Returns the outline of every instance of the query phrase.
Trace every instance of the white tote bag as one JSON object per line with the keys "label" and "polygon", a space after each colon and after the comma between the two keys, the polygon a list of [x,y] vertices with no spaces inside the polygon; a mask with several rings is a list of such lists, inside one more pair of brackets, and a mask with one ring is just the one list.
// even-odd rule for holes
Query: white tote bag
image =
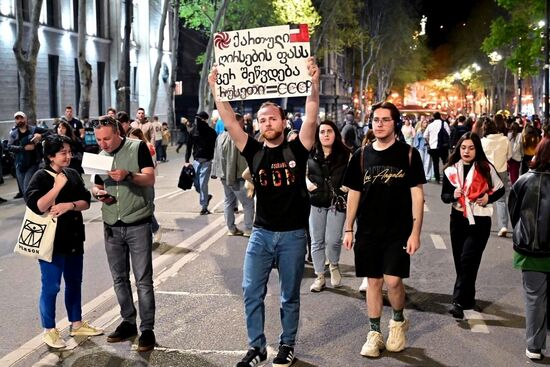
{"label": "white tote bag", "polygon": [[[26,207],[26,209],[22,224],[14,250],[15,253],[50,262],[52,261],[52,257],[56,230],[57,226],[57,219],[52,217],[49,212],[40,215],[33,212],[30,208]],[[46,170],[50,175],[54,176],[54,174]]]}

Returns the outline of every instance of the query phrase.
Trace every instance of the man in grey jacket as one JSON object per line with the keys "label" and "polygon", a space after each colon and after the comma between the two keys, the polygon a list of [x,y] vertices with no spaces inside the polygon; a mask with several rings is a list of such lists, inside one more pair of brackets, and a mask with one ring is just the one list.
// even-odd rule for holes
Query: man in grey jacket
{"label": "man in grey jacket", "polygon": [[[227,131],[219,135],[216,141],[212,170],[212,178],[220,177],[224,190],[224,214],[228,231],[228,235],[233,236],[237,235],[249,237],[252,230],[254,214],[254,201],[252,197],[248,197],[246,188],[244,186],[245,181],[242,177],[242,173],[248,166],[246,159],[240,153],[231,139]],[[238,204],[237,200],[242,203],[244,214],[244,232],[235,226],[235,212]],[[235,113],[236,118],[244,131],[244,119],[242,115]]]}

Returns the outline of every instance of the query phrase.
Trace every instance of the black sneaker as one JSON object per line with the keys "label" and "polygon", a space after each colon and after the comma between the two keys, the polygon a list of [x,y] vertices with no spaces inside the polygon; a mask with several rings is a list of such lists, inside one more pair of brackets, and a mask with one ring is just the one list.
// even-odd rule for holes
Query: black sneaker
{"label": "black sneaker", "polygon": [[18,199],[23,198],[23,194],[20,192],[18,192],[14,197],[14,199]]}
{"label": "black sneaker", "polygon": [[291,366],[294,361],[294,348],[285,344],[283,344],[279,346],[279,350],[277,355],[273,361],[273,367],[287,367]]}
{"label": "black sneaker", "polygon": [[144,330],[141,335],[138,342],[138,352],[145,352],[153,350],[156,344],[156,339],[153,331],[151,330]]}
{"label": "black sneaker", "polygon": [[254,347],[249,349],[245,357],[238,363],[237,363],[236,367],[252,367],[256,366],[260,363],[266,361],[267,357],[267,351],[264,349],[263,351],[258,348]]}
{"label": "black sneaker", "polygon": [[7,200],[3,198],[0,197],[0,204],[7,202]]}
{"label": "black sneaker", "polygon": [[453,303],[452,307],[449,311],[450,314],[456,319],[460,319],[460,320],[464,318],[464,314],[463,307],[460,305],[456,303]]}
{"label": "black sneaker", "polygon": [[206,215],[211,214],[211,213],[207,208],[203,208],[200,212],[200,215]]}
{"label": "black sneaker", "polygon": [[126,321],[123,321],[116,329],[115,331],[107,336],[107,341],[110,343],[115,343],[123,341],[137,335],[137,329],[136,325]]}

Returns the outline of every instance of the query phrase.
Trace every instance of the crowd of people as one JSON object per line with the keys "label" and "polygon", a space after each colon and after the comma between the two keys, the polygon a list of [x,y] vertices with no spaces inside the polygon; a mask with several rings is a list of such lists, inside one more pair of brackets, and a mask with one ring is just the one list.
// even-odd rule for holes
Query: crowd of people
{"label": "crowd of people", "polygon": [[[411,257],[419,250],[424,210],[424,184],[431,181],[441,185],[441,200],[451,206],[449,230],[456,275],[449,312],[456,319],[464,318],[464,310],[476,309],[476,279],[490,232],[494,204],[501,238],[513,232],[514,266],[522,270],[526,307],[526,356],[541,360],[546,338],[548,274],[550,270],[550,241],[548,223],[550,216],[550,130],[537,119],[511,118],[504,115],[444,117],[441,113],[416,118],[404,117],[393,103],[383,102],[373,105],[366,128],[358,128],[354,111],[348,111],[343,122],[319,121],[319,68],[311,57],[306,64],[313,83],[303,112],[287,115],[275,102],[262,103],[253,122],[252,116],[235,113],[230,104],[215,98],[218,114],[213,125],[207,112],[198,113],[192,123],[185,119],[181,127],[186,139],[178,141],[177,152],[186,143],[185,165],[193,165],[201,215],[210,214],[209,179],[220,179],[224,194],[224,215],[229,236],[246,236],[248,243],[244,259],[242,287],[249,350],[236,367],[253,367],[267,360],[267,341],[264,331],[266,286],[272,269],[279,271],[282,331],[273,367],[290,366],[294,361],[300,311],[300,290],[308,249],[316,277],[308,288],[317,294],[327,287],[325,276],[328,270],[331,287],[340,287],[343,281],[339,266],[342,247],[353,251],[356,277],[363,278],[369,330],[360,355],[379,358],[381,351],[398,352],[405,350],[411,321],[406,316],[404,279],[409,277]],[[167,124],[148,119],[141,107],[132,122],[127,113],[109,108],[106,115],[81,124],[68,105],[63,116],[51,130],[28,125],[25,112],[14,113],[15,126],[10,134],[8,148],[15,156],[17,180],[27,206],[36,213],[48,213],[58,219],[52,262],[39,261],[42,283],[39,305],[45,343],[54,349],[66,346],[55,324],[55,302],[63,276],[65,283],[65,303],[71,327],[70,335],[97,336],[104,331],[82,320],[81,301],[84,231],[81,212],[89,208],[92,196],[101,203],[106,253],[122,321],[106,340],[118,343],[139,334],[138,352],[154,349],[155,298],[153,286],[152,245],[161,228],[154,215],[155,164],[166,160],[166,148],[171,138]],[[99,154],[114,158],[113,169],[94,178],[92,190],[87,190],[82,179],[81,155],[93,145]],[[386,330],[381,323],[384,285],[387,289],[392,315]],[[130,283],[130,263],[135,279],[139,303],[136,310]],[[244,227],[237,228],[234,217],[240,202],[244,213]],[[214,98],[217,67],[213,68],[208,79]],[[94,140],[87,139],[91,128]]]}

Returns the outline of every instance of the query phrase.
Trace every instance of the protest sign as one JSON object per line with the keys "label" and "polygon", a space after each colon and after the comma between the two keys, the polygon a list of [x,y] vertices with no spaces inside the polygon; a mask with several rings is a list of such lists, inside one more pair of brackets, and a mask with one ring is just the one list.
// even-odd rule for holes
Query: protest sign
{"label": "protest sign", "polygon": [[272,98],[306,96],[310,94],[312,84],[307,69],[307,59],[310,55],[310,49],[308,27],[305,23],[298,25],[286,25],[215,33],[214,40],[215,61],[218,71],[218,76],[216,82],[216,96],[223,101],[228,101],[252,99],[267,99]]}

